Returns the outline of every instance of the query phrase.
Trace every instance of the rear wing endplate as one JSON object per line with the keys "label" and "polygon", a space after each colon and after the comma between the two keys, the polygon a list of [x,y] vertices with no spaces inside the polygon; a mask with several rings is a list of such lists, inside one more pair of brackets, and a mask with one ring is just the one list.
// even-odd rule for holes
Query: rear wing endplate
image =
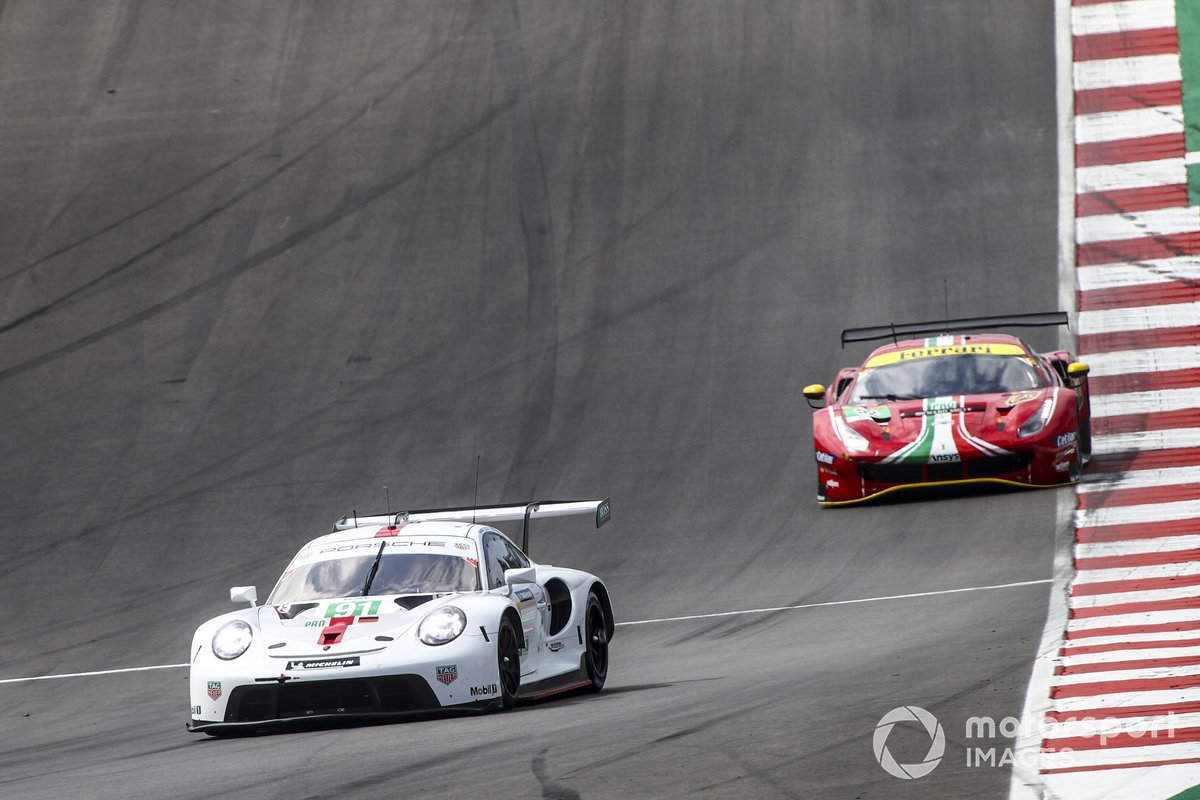
{"label": "rear wing endplate", "polygon": [[528,552],[528,526],[530,519],[585,515],[594,515],[596,527],[600,528],[611,519],[610,498],[601,500],[573,501],[544,500],[520,504],[506,504],[470,507],[416,510],[393,513],[343,517],[334,523],[334,530],[338,531],[367,526],[386,526],[419,521],[447,521],[477,523],[490,523],[523,520],[522,549]]}
{"label": "rear wing endplate", "polygon": [[954,319],[912,323],[904,323],[845,329],[841,334],[841,343],[843,347],[848,343],[892,338],[895,342],[901,336],[931,334],[947,334],[1007,327],[1035,327],[1069,325],[1068,313],[1064,311]]}

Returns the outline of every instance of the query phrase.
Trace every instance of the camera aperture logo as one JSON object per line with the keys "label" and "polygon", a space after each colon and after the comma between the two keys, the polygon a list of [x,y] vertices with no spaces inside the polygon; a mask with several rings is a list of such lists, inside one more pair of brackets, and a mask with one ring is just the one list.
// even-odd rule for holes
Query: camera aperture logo
{"label": "camera aperture logo", "polygon": [[[891,710],[882,717],[875,728],[873,739],[873,747],[876,760],[884,770],[895,777],[903,779],[915,779],[923,777],[933,771],[941,761],[945,751],[945,733],[937,718],[925,709],[915,706],[901,706]],[[929,749],[922,762],[911,764],[899,764],[887,748],[887,740],[894,726],[902,722],[915,722],[923,726],[931,740]]]}

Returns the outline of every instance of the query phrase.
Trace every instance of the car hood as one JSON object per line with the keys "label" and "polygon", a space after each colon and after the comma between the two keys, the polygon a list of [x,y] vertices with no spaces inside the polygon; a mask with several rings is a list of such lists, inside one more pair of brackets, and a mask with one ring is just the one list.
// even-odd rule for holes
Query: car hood
{"label": "car hood", "polygon": [[1041,389],[993,394],[964,395],[845,406],[840,409],[850,428],[868,441],[873,451],[897,461],[928,463],[959,460],[963,457],[1002,454],[1005,443],[1016,443],[1018,426],[1040,409],[1045,398],[1053,396],[1053,387]]}
{"label": "car hood", "polygon": [[373,649],[404,634],[437,607],[451,603],[460,593],[394,595],[332,599],[263,606],[258,609],[258,619],[264,642],[273,656],[322,654]]}

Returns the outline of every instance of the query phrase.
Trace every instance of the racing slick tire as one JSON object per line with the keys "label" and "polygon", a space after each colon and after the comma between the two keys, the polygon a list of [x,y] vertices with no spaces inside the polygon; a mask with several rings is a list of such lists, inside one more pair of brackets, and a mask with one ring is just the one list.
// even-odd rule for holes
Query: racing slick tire
{"label": "racing slick tire", "polygon": [[598,692],[603,688],[607,675],[609,658],[608,651],[608,627],[603,606],[593,591],[588,598],[585,614],[585,665],[590,684],[589,691]]}
{"label": "racing slick tire", "polygon": [[1079,453],[1079,460],[1081,465],[1085,465],[1090,459],[1092,454],[1092,443],[1090,419],[1085,417],[1079,420],[1077,428],[1077,445]]}
{"label": "racing slick tire", "polygon": [[497,638],[497,658],[500,695],[498,706],[500,710],[508,710],[515,706],[520,688],[521,672],[518,635],[512,621],[506,617],[501,622]]}

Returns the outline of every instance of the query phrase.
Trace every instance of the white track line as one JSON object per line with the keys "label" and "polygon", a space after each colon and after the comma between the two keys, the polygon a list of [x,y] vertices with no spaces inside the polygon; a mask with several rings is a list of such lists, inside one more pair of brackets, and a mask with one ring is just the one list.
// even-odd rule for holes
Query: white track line
{"label": "white track line", "polygon": [[[1200,264],[1194,256],[1172,258],[1150,259],[1133,263],[1122,263],[1087,266],[1078,269],[1079,291],[1091,291],[1116,288],[1153,285],[1173,280],[1194,280],[1200,277]],[[1095,356],[1108,354],[1094,353],[1089,355],[1087,363],[1091,364]]]}
{"label": "white track line", "polygon": [[1200,701],[1200,689],[1190,688],[1186,689],[1159,690],[1105,694],[1101,695],[1061,698],[1051,702],[1051,710],[1058,713],[1088,715],[1095,717],[1117,712],[1124,708],[1159,705],[1164,706],[1179,706],[1185,703]]}
{"label": "white track line", "polygon": [[1070,597],[1070,608],[1075,609],[1086,609],[1125,605],[1131,603],[1154,602],[1176,600],[1188,600],[1200,597],[1200,586],[1185,586],[1141,591],[1133,591],[1096,595],[1083,595]]}
{"label": "white track line", "polygon": [[[1200,345],[1184,345],[1178,346],[1088,354],[1086,363],[1090,366],[1090,376],[1100,376],[1138,374],[1150,371],[1171,371],[1192,368],[1200,365]],[[1195,276],[1188,276],[1194,279],[1200,278],[1200,268]],[[1152,276],[1157,280],[1158,276]]]}
{"label": "white track line", "polygon": [[1200,500],[1185,500],[1164,503],[1121,506],[1077,510],[1075,517],[1076,528],[1098,527],[1112,525],[1162,522],[1189,519],[1200,517]]}
{"label": "white track line", "polygon": [[1080,62],[1074,63],[1073,72],[1079,91],[1102,88],[1143,86],[1182,80],[1179,56],[1172,54],[1150,56],[1130,57]]}
{"label": "white track line", "polygon": [[1134,31],[1164,27],[1176,27],[1175,0],[1128,0],[1126,1],[1074,7],[1071,11],[1071,33],[1075,36]]}
{"label": "white track line", "polygon": [[1079,244],[1085,244],[1157,236],[1168,236],[1186,233],[1193,233],[1200,230],[1200,214],[1195,207],[1171,207],[1147,211],[1118,213],[1080,217],[1076,223],[1076,237]]}
{"label": "white track line", "polygon": [[1064,651],[1071,649],[1096,645],[1125,644],[1152,642],[1160,644],[1164,647],[1182,647],[1188,645],[1170,644],[1174,642],[1200,640],[1200,631],[1187,631],[1177,631],[1142,633],[1129,633],[1120,635],[1091,637],[1064,643]]}
{"label": "white track line", "polygon": [[[1156,413],[1186,410],[1196,407],[1200,398],[1200,388],[1189,387],[1185,388],[1153,390],[1105,395],[1097,395],[1091,398],[1093,417],[1119,416],[1142,413]],[[1169,441],[1171,437],[1169,430],[1166,436],[1155,437]],[[1174,448],[1188,446],[1183,444],[1174,444]],[[1146,433],[1163,434],[1163,430]]]}
{"label": "white track line", "polygon": [[1175,105],[1087,114],[1075,118],[1076,143],[1081,144],[1123,140],[1127,139],[1184,133],[1183,111],[1181,105]]}
{"label": "white track line", "polygon": [[[1081,483],[1076,487],[1079,493],[1084,494],[1124,489],[1142,489],[1166,486],[1173,486],[1200,483],[1200,466],[1184,466],[1165,469],[1154,469],[1134,470],[1118,473],[1105,473],[1085,474]],[[1200,524],[1196,527],[1200,533]]]}
{"label": "white track line", "polygon": [[1186,166],[1182,157],[1149,161],[1107,165],[1084,166],[1076,169],[1076,191],[1080,194],[1150,187],[1176,185],[1186,183]]}
{"label": "white track line", "polygon": [[[1003,584],[961,588],[847,600],[754,609],[622,622],[618,622],[615,626],[626,626],[672,622],[784,611],[919,598],[1049,584],[1051,579],[1041,579]],[[187,663],[149,666],[54,675],[0,679],[0,684],[105,675],[163,669],[187,668]]]}
{"label": "white track line", "polygon": [[1178,536],[1132,539],[1119,541],[1078,543],[1075,547],[1076,558],[1090,558],[1189,550],[1200,548],[1200,534],[1191,534]]}
{"label": "white track line", "polygon": [[1078,316],[1077,333],[1085,335],[1104,334],[1135,330],[1139,331],[1152,328],[1187,327],[1194,326],[1200,313],[1200,302],[1151,306],[1133,307],[1080,312]]}
{"label": "white track line", "polygon": [[1063,667],[1072,667],[1095,664],[1118,663],[1133,663],[1150,660],[1187,657],[1200,657],[1200,644],[1183,647],[1173,647],[1149,649],[1140,649],[1117,651],[1109,651],[1072,656],[1059,656],[1059,661]]}
{"label": "white track line", "polygon": [[115,669],[84,672],[56,675],[51,675],[4,679],[0,679],[0,684],[68,678],[88,677],[166,669],[187,668],[188,664],[171,664]]}
{"label": "white track line", "polygon": [[854,604],[928,597],[973,592],[1049,584],[1051,579],[1036,580],[994,585],[943,590],[858,599],[741,610],[742,611],[721,612],[616,623],[617,626],[636,625],[683,621],[724,617],[747,614],[767,613]]}
{"label": "white track line", "polygon": [[[1177,428],[1177,429],[1153,431],[1142,431],[1093,437],[1093,454],[1100,455],[1134,451],[1182,449],[1200,446],[1200,428]],[[1181,456],[1179,460],[1180,465],[1187,465],[1187,461]],[[1093,417],[1100,416],[1095,413],[1093,405]]]}

